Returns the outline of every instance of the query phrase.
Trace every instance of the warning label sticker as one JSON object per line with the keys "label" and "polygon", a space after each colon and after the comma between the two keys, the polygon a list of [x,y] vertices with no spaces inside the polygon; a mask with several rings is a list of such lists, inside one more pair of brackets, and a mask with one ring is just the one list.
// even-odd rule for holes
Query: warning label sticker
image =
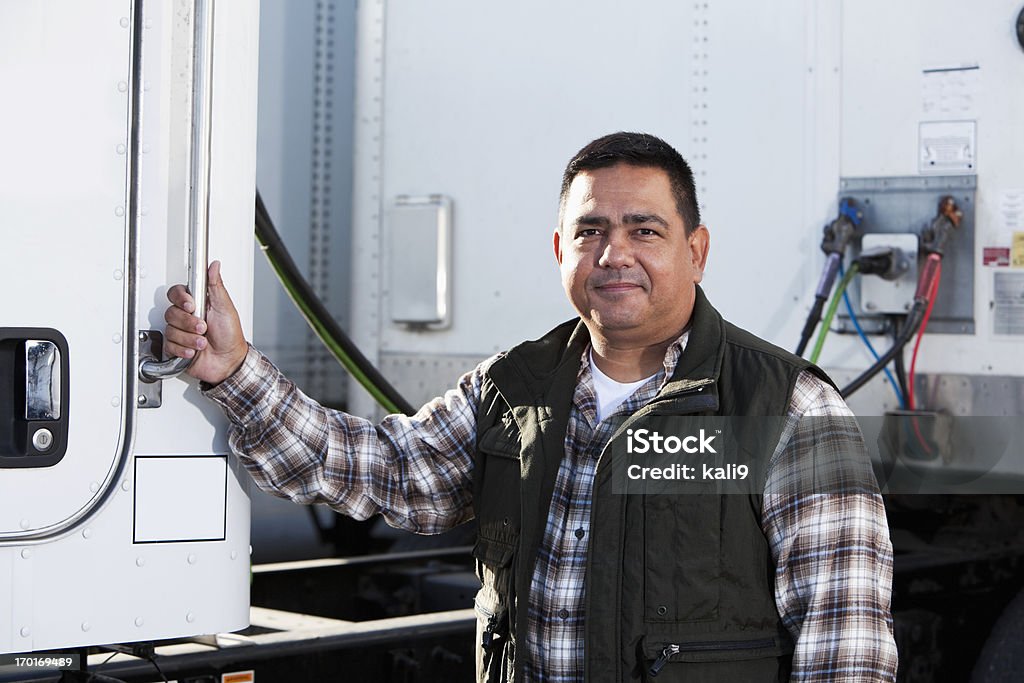
{"label": "warning label sticker", "polygon": [[1005,267],[1010,265],[1010,247],[983,247],[983,265],[988,266],[1000,266]]}
{"label": "warning label sticker", "polygon": [[919,127],[919,173],[976,173],[975,161],[976,137],[976,125],[974,121],[945,121],[941,122],[920,122]]}
{"label": "warning label sticker", "polygon": [[1011,252],[1011,265],[1014,267],[1024,267],[1024,232],[1018,231],[1013,233]]}
{"label": "warning label sticker", "polygon": [[994,295],[993,317],[994,327],[993,332],[998,335],[1024,335],[1024,273],[1019,273],[1002,271],[994,273],[993,289]]}

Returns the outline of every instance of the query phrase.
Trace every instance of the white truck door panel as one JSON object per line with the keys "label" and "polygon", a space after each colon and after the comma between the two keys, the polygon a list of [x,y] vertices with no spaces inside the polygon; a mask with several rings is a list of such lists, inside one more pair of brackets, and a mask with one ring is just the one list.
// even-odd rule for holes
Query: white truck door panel
{"label": "white truck door panel", "polygon": [[[0,310],[0,615],[0,652],[22,652],[103,643],[170,638],[244,628],[248,621],[249,523],[247,476],[226,449],[226,422],[215,405],[200,396],[196,382],[183,376],[162,381],[159,401],[141,399],[138,365],[142,331],[162,332],[167,287],[187,280],[193,73],[209,74],[212,84],[208,253],[221,261],[248,335],[251,330],[258,2],[225,2],[168,0],[3,0],[0,4],[0,81],[6,93],[0,116],[0,279],[6,296]],[[192,70],[194,27],[208,25],[213,47],[211,68]],[[209,7],[209,24],[196,19]]]}
{"label": "white truck door panel", "polygon": [[[12,537],[61,525],[100,496],[122,454],[126,425],[124,320],[128,215],[132,35],[126,19],[131,16],[131,3],[125,0],[94,2],[5,2],[4,12],[13,14],[0,22],[0,77],[9,98],[3,109],[4,162],[0,165],[3,245],[0,255],[0,280],[6,293],[1,326],[59,331],[67,340],[68,395],[63,397],[68,446],[63,459],[49,467],[25,466],[5,471],[0,485],[0,535]],[[7,338],[4,354],[8,368],[20,370],[22,349],[17,338]],[[29,444],[19,452],[45,459],[47,454]],[[12,378],[17,396],[23,391],[24,371]],[[24,435],[10,434],[10,440],[24,440]],[[22,401],[11,401],[20,414]]]}

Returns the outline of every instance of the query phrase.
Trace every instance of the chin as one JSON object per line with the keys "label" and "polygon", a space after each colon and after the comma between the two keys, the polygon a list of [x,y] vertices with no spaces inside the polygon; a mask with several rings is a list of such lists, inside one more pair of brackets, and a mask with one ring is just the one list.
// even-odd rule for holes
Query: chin
{"label": "chin", "polygon": [[635,329],[642,323],[633,316],[604,316],[596,315],[591,318],[593,326],[603,332],[623,332]]}

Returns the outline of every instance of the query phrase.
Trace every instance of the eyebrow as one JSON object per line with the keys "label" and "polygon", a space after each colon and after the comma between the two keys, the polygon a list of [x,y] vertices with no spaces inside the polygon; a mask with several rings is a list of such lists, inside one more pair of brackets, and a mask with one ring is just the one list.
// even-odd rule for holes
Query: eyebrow
{"label": "eyebrow", "polygon": [[667,228],[669,226],[668,222],[658,215],[656,214],[646,214],[638,213],[636,214],[627,214],[623,217],[623,221],[627,224],[640,224],[653,222]]}
{"label": "eyebrow", "polygon": [[[668,222],[656,214],[633,213],[623,215],[623,223],[630,225],[635,224],[656,223],[666,228],[669,227]],[[596,216],[588,215],[579,217],[574,221],[574,225],[579,226],[594,226],[605,227],[609,225],[610,221],[607,217],[598,215]]]}

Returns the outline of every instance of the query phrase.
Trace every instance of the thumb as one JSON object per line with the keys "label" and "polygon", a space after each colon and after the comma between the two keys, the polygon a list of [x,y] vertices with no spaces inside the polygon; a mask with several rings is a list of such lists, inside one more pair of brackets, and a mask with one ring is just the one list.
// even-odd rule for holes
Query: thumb
{"label": "thumb", "polygon": [[207,290],[208,306],[212,308],[223,309],[227,307],[233,306],[223,281],[221,274],[221,262],[215,259],[209,266],[207,282]]}
{"label": "thumb", "polygon": [[211,289],[223,287],[223,283],[221,275],[221,263],[219,260],[215,260],[210,263],[208,270],[207,287]]}

